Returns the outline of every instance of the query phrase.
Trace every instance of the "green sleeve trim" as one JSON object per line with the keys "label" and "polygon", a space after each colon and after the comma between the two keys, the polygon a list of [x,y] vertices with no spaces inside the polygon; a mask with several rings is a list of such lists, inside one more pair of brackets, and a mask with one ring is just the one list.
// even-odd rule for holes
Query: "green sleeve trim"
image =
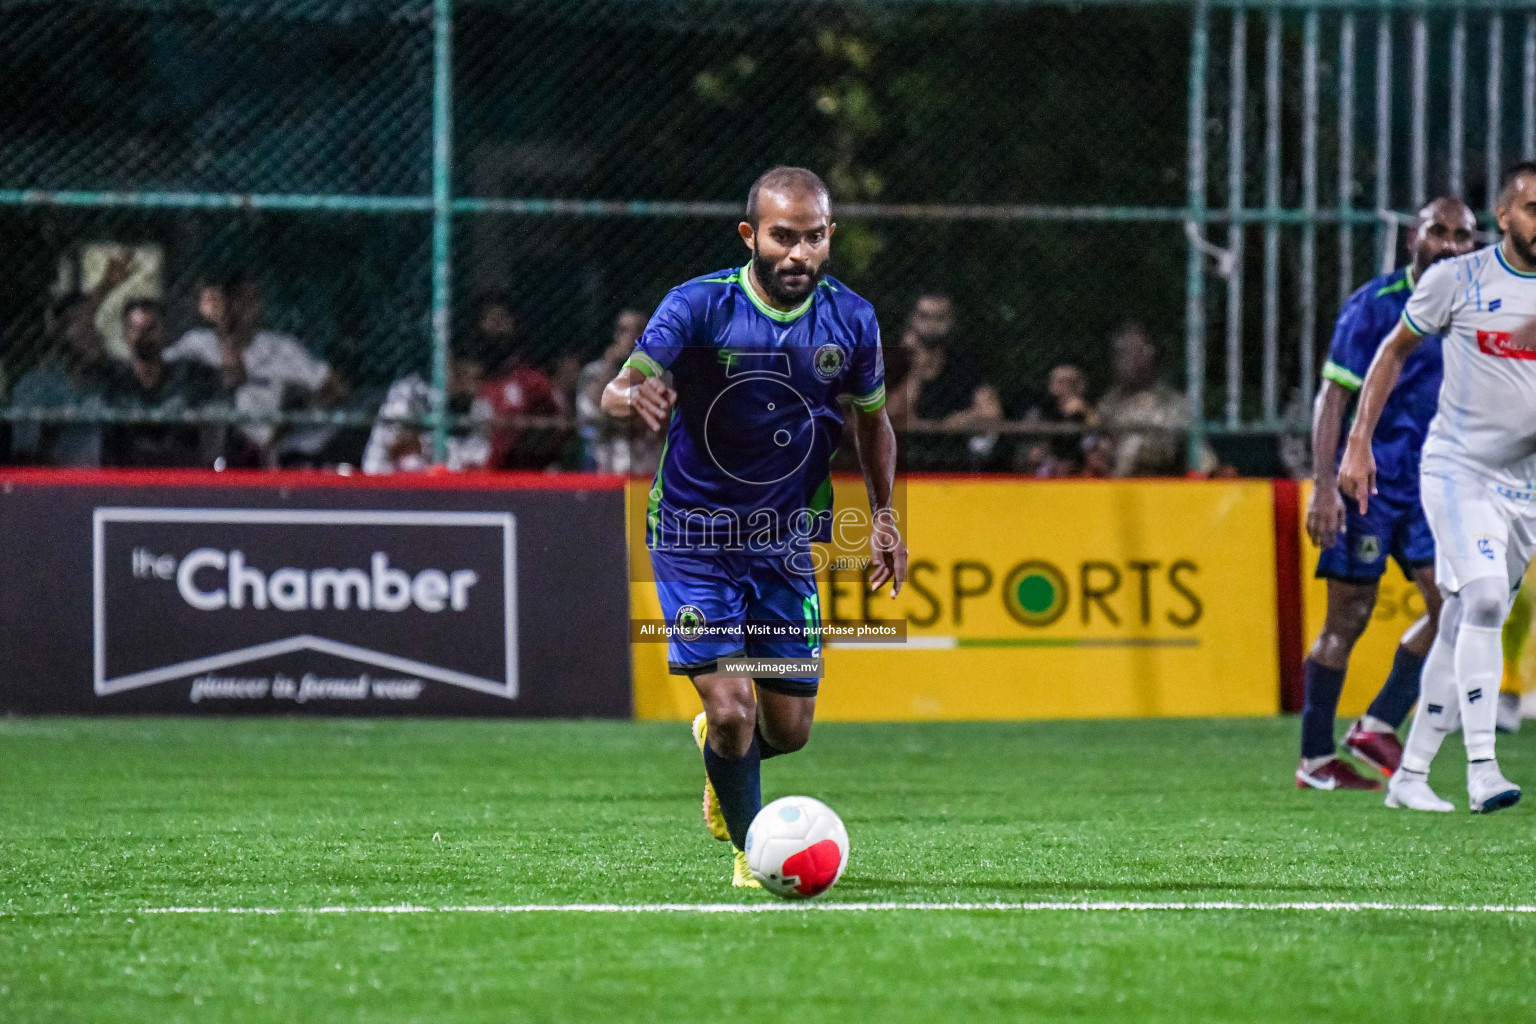
{"label": "green sleeve trim", "polygon": [[665,372],[665,368],[661,366],[658,362],[644,353],[637,350],[630,355],[623,365],[623,368],[633,368],[638,370],[646,377],[659,377]]}
{"label": "green sleeve trim", "polygon": [[[646,519],[646,530],[647,546],[653,549],[657,546],[660,520],[660,504],[663,497],[663,475],[670,443],[670,418],[663,445],[648,497]],[[674,417],[676,412],[675,407],[673,411]]]}
{"label": "green sleeve trim", "polygon": [[1413,333],[1417,336],[1423,337],[1430,333],[1422,328],[1413,321],[1405,308],[1402,318],[1402,323]]}
{"label": "green sleeve trim", "polygon": [[1359,391],[1363,385],[1363,379],[1349,370],[1330,360],[1325,363],[1321,374],[1324,379],[1331,381],[1351,391]]}
{"label": "green sleeve trim", "polygon": [[850,396],[852,403],[860,410],[866,412],[876,411],[885,405],[886,395],[885,386],[882,384],[873,391],[866,395],[860,396]]}

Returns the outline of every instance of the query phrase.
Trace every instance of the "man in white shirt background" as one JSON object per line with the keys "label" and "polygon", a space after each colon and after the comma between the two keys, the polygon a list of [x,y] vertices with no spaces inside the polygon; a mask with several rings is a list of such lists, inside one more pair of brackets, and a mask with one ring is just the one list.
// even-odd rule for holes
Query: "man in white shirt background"
{"label": "man in white shirt background", "polygon": [[[347,385],[326,362],[313,355],[292,335],[260,328],[264,311],[263,296],[258,281],[241,271],[218,282],[203,284],[198,293],[198,312],[208,326],[189,330],[163,354],[166,361],[193,360],[221,370],[225,386],[234,393],[236,411],[249,416],[270,417],[290,409],[316,404],[333,409],[347,396]],[[237,464],[270,465],[278,429],[272,422],[245,422],[233,433],[240,443],[230,462]]]}

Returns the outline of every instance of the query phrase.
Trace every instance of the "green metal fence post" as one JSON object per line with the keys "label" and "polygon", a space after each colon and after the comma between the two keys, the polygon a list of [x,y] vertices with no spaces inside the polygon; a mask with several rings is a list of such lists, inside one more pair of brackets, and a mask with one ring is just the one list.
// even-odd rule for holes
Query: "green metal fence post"
{"label": "green metal fence post", "polygon": [[452,119],[452,0],[434,0],[433,188],[432,285],[431,323],[432,327],[433,446],[435,463],[445,463],[447,452],[447,387],[450,334],[451,175]]}
{"label": "green metal fence post", "polygon": [[1206,75],[1209,41],[1208,0],[1197,0],[1193,10],[1188,107],[1188,208],[1186,232],[1188,236],[1186,306],[1186,379],[1188,407],[1188,466],[1191,471],[1198,469],[1204,445],[1205,322],[1204,297],[1204,256],[1200,246],[1205,231],[1207,158],[1205,142],[1206,96]]}

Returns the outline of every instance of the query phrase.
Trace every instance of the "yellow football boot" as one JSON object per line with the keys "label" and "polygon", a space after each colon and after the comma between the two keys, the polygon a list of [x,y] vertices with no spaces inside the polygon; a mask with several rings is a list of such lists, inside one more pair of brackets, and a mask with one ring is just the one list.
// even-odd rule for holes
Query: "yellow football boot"
{"label": "yellow football boot", "polygon": [[[706,774],[703,801],[703,811],[706,827],[716,840],[729,841],[730,835],[715,791]],[[702,754],[706,740],[707,722],[705,713],[701,712],[694,719],[692,725],[692,733],[697,746]],[[750,872],[745,876],[750,879]],[[744,867],[744,860],[740,863]]]}
{"label": "yellow football boot", "polygon": [[761,884],[752,876],[744,851],[736,850],[734,852],[732,886],[742,888],[761,888]]}

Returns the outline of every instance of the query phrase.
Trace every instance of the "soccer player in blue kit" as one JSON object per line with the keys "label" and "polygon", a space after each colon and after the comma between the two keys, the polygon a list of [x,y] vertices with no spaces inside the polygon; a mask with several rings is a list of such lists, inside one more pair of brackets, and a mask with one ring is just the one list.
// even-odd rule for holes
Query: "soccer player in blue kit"
{"label": "soccer player in blue kit", "polygon": [[834,225],[826,186],[805,168],[775,167],[753,184],[739,233],[752,255],[746,266],[705,275],[671,290],[658,307],[628,361],[602,394],[602,408],[612,416],[640,415],[653,429],[666,429],[666,443],[647,503],[647,539],[658,595],[669,625],[669,668],[692,679],[705,709],[693,724],[706,769],[704,816],[712,835],[735,844],[733,886],[756,887],[743,853],[747,829],[761,807],[760,761],[801,749],[809,738],[818,686],[817,678],[750,677],[720,670],[722,658],[819,658],[820,609],[810,543],[830,538],[832,496],[829,462],[840,441],[845,418],[838,396],[847,396],[871,512],[869,586],[875,591],[889,582],[893,599],[905,579],[907,555],[892,506],[897,440],[884,407],[884,373],[877,320],[870,304],[825,272]]}
{"label": "soccer player in blue kit", "polygon": [[1354,756],[1387,776],[1398,770],[1403,748],[1395,733],[1418,698],[1421,671],[1435,636],[1441,600],[1434,573],[1435,549],[1419,496],[1419,456],[1438,403],[1442,374],[1440,337],[1427,337],[1409,358],[1387,403],[1372,443],[1380,488],[1365,515],[1341,499],[1336,474],[1343,448],[1343,420],[1382,341],[1398,324],[1416,282],[1433,263],[1471,251],[1475,244],[1476,217],[1461,200],[1444,196],[1423,207],[1409,240],[1411,264],[1395,272],[1372,279],[1349,298],[1339,316],[1314,411],[1313,442],[1315,485],[1305,524],[1310,537],[1322,550],[1316,575],[1328,581],[1325,625],[1304,662],[1305,705],[1302,712],[1301,757],[1295,776],[1298,788],[1379,790],[1382,783],[1364,776],[1336,755],[1334,722],[1350,653],[1369,622],[1389,555],[1421,592],[1427,611],[1404,634],[1387,680],[1368,709],[1346,732],[1343,745]]}

